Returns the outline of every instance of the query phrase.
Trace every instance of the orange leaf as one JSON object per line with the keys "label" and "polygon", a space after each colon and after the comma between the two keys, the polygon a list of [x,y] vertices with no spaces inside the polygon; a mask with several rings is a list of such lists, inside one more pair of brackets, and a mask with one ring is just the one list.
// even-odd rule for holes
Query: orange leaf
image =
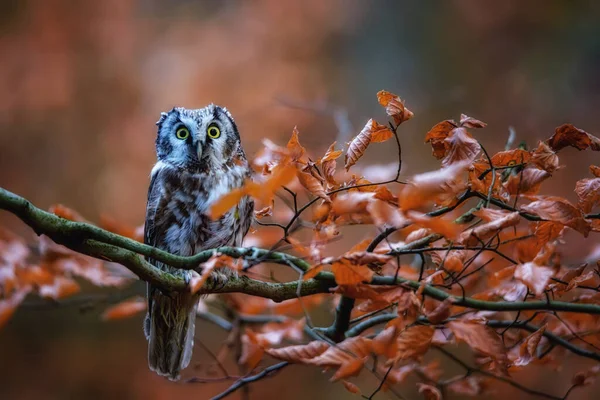
{"label": "orange leaf", "polygon": [[512,212],[503,217],[467,230],[461,234],[458,242],[463,243],[467,246],[475,246],[484,242],[488,239],[496,235],[499,231],[508,227],[515,226],[520,222],[520,216],[518,212]]}
{"label": "orange leaf", "polygon": [[490,357],[502,363],[506,362],[506,351],[500,336],[492,329],[475,321],[452,321],[447,324],[448,328],[452,331],[458,341],[463,341],[474,350],[480,353]]}
{"label": "orange leaf", "polygon": [[386,113],[393,118],[396,125],[397,126],[403,122],[408,120],[413,117],[413,113],[409,109],[404,106],[404,102],[396,95],[381,89],[377,94],[378,101],[382,106],[386,107]]}
{"label": "orange leaf", "polygon": [[23,301],[30,290],[27,288],[21,289],[14,292],[9,296],[3,299],[0,299],[0,329],[7,323],[7,321],[11,318],[19,304]]}
{"label": "orange leaf", "polygon": [[537,357],[536,352],[539,343],[546,329],[547,325],[543,325],[540,329],[528,336],[522,343],[519,348],[518,358],[513,361],[513,365],[518,366],[523,366],[529,364],[533,359]]}
{"label": "orange leaf", "polygon": [[565,147],[569,146],[577,148],[579,150],[584,150],[591,146],[592,150],[599,151],[600,149],[600,140],[594,136],[570,124],[564,124],[556,128],[555,133],[548,141],[549,146],[555,151],[557,151]]}
{"label": "orange leaf", "polygon": [[49,207],[49,212],[54,214],[62,218],[73,221],[78,222],[87,222],[78,212],[72,209],[61,204],[56,204]]}
{"label": "orange leaf", "polygon": [[351,359],[346,362],[342,363],[340,367],[332,377],[330,381],[334,382],[340,379],[344,379],[350,377],[358,375],[362,369],[364,365],[364,359]]}
{"label": "orange leaf", "polygon": [[453,298],[449,297],[442,302],[431,312],[427,313],[427,317],[430,323],[434,324],[438,324],[444,321],[450,316],[451,308],[454,302]]}
{"label": "orange leaf", "polygon": [[442,396],[441,393],[436,387],[429,385],[421,383],[417,383],[417,386],[419,391],[423,396],[425,400],[442,400]]}
{"label": "orange leaf", "polygon": [[463,190],[466,186],[461,176],[469,166],[469,161],[455,163],[446,168],[436,171],[421,174],[414,176],[408,185],[404,185],[399,197],[400,208],[404,211],[422,207],[431,202],[442,203],[455,197],[457,193]]}
{"label": "orange leaf", "polygon": [[361,394],[361,390],[354,384],[348,381],[344,380],[342,382],[346,390],[354,394]]}
{"label": "orange leaf", "polygon": [[366,150],[371,141],[371,128],[373,120],[371,118],[365,126],[357,136],[349,143],[347,151],[345,157],[345,169],[348,171],[350,167],[354,165],[362,156]]}
{"label": "orange leaf", "polygon": [[531,160],[531,162],[547,172],[552,173],[559,168],[559,162],[558,157],[554,151],[544,142],[539,142],[538,147],[534,151]]}
{"label": "orange leaf", "polygon": [[143,243],[144,237],[144,227],[142,226],[135,227],[129,226],[121,222],[114,218],[105,215],[101,215],[100,220],[99,226],[109,231],[132,239]]}
{"label": "orange leaf", "polygon": [[398,335],[398,348],[395,360],[416,359],[420,357],[426,353],[430,346],[435,330],[433,327],[424,325],[414,325],[408,327]]}
{"label": "orange leaf", "polygon": [[396,356],[398,349],[398,330],[395,325],[391,325],[380,332],[372,341],[372,348],[374,353],[378,355],[382,355],[390,359],[394,358]]}
{"label": "orange leaf", "polygon": [[575,189],[575,193],[577,194],[579,201],[578,205],[581,210],[586,213],[590,213],[592,209],[600,204],[600,178],[588,178],[577,181]]}
{"label": "orange leaf", "polygon": [[324,189],[323,184],[316,178],[312,174],[299,170],[297,173],[298,178],[303,187],[309,192],[314,195],[322,198],[327,201],[330,201],[329,197],[326,193]]}
{"label": "orange leaf", "polygon": [[343,150],[334,150],[336,143],[335,141],[328,149],[324,156],[320,160],[322,167],[323,174],[327,183],[333,186],[338,185],[334,178],[336,170],[337,163],[336,159],[341,156]]}
{"label": "orange leaf", "polygon": [[541,169],[528,166],[519,173],[510,175],[506,183],[502,184],[510,195],[534,195],[538,192],[543,181],[551,177],[550,173]]}
{"label": "orange leaf", "polygon": [[322,270],[324,266],[323,264],[319,264],[307,270],[303,275],[303,280],[305,280],[305,281],[313,278]]}
{"label": "orange leaf", "polygon": [[487,126],[487,124],[481,121],[468,116],[464,114],[461,114],[460,123],[461,127],[474,128],[483,128]]}
{"label": "orange leaf", "polygon": [[481,150],[479,143],[469,134],[465,128],[462,127],[453,129],[444,141],[447,150],[445,158],[442,161],[442,166],[446,167],[455,163],[463,161],[473,162]]}
{"label": "orange leaf", "polygon": [[54,279],[52,284],[48,284],[40,286],[39,291],[40,296],[47,298],[51,298],[55,300],[61,299],[72,295],[80,291],[80,287],[77,282],[70,278],[63,276],[56,276]]}
{"label": "orange leaf", "polygon": [[590,171],[595,177],[599,177],[600,178],[600,166],[590,165]]}
{"label": "orange leaf", "polygon": [[536,296],[540,296],[544,291],[554,273],[552,269],[548,267],[538,265],[533,262],[529,262],[527,263],[518,265],[515,270],[514,277],[528,286],[532,292],[536,293]]}
{"label": "orange leaf", "polygon": [[372,121],[371,130],[371,142],[375,143],[384,142],[392,138],[394,133],[387,127],[378,123],[374,120],[370,120]]}
{"label": "orange leaf", "polygon": [[246,193],[245,188],[239,188],[235,189],[219,198],[210,208],[209,214],[210,218],[214,220],[219,218],[229,211],[229,210],[237,205]]}
{"label": "orange leaf", "polygon": [[383,201],[374,199],[368,203],[367,210],[373,219],[376,226],[381,227],[393,227],[400,228],[406,226],[411,222],[404,218],[398,208],[391,205]]}
{"label": "orange leaf", "polygon": [[589,223],[584,220],[580,211],[565,199],[557,197],[547,197],[547,198],[533,202],[521,207],[522,210],[539,216],[543,219],[552,221],[559,222],[576,230],[581,233],[586,237],[591,229]]}
{"label": "orange leaf", "polygon": [[258,365],[262,358],[265,352],[264,348],[267,343],[263,341],[261,341],[258,335],[250,329],[246,328],[245,332],[242,336],[242,349],[239,361],[240,364],[245,365],[248,369],[252,370]]}
{"label": "orange leaf", "polygon": [[297,127],[294,127],[292,134],[292,136],[288,142],[286,147],[291,157],[294,162],[300,160],[305,153],[305,149],[303,148],[299,142],[298,132]]}
{"label": "orange leaf", "polygon": [[137,314],[147,309],[147,301],[137,295],[136,297],[123,301],[117,304],[106,309],[102,315],[102,319],[106,321],[112,320],[125,319]]}
{"label": "orange leaf", "polygon": [[337,262],[332,265],[332,271],[334,275],[336,283],[339,285],[347,285],[358,284],[364,282],[370,282],[373,276],[374,272],[365,265],[354,265],[347,261],[344,260]]}
{"label": "orange leaf", "polygon": [[431,143],[433,155],[438,159],[444,158],[447,152],[447,144],[445,141],[451,131],[457,127],[457,124],[452,120],[445,120],[435,125],[427,134],[425,138],[425,143]]}
{"label": "orange leaf", "polygon": [[528,163],[532,156],[530,152],[525,150],[519,149],[513,149],[496,153],[491,159],[492,163],[494,167],[502,167],[515,165],[520,164]]}
{"label": "orange leaf", "polygon": [[413,222],[420,226],[428,229],[433,232],[438,233],[451,240],[455,240],[462,229],[461,226],[446,218],[440,217],[430,217],[426,215],[415,211],[409,210],[406,214]]}
{"label": "orange leaf", "polygon": [[272,357],[280,360],[297,363],[304,363],[309,360],[313,359],[325,352],[330,347],[327,343],[320,341],[313,341],[305,345],[290,346],[277,349],[266,349],[265,352]]}

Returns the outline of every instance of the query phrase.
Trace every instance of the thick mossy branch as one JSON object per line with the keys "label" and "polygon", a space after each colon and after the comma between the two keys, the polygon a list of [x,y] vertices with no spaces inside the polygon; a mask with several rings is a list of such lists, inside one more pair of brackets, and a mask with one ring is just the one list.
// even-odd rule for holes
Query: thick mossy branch
{"label": "thick mossy branch", "polygon": [[[217,252],[236,258],[242,258],[251,262],[269,262],[288,266],[292,265],[302,271],[306,271],[311,265],[304,260],[281,252],[272,252],[266,249],[225,247],[205,251],[190,257],[176,256],[86,223],[70,221],[35,207],[27,200],[0,187],[0,208],[15,214],[35,231],[38,235],[44,234],[56,242],[76,251],[99,259],[112,261],[122,264],[142,279],[167,291],[178,291],[187,290],[187,284],[183,279],[158,269],[146,261],[141,256],[151,257],[174,267],[189,269],[196,268]],[[369,284],[376,285],[402,285],[415,291],[423,285],[423,295],[442,301],[451,297],[455,305],[478,310],[501,311],[537,310],[559,311],[592,314],[600,314],[600,305],[554,301],[529,301],[523,302],[487,301],[451,295],[440,289],[401,277],[383,276],[375,276]],[[245,277],[230,280],[222,286],[202,288],[202,293],[225,293],[238,292],[280,301],[321,293],[330,293],[331,289],[336,286],[334,274],[327,272],[321,272],[313,279],[283,283],[269,283]],[[410,244],[416,248],[423,245],[419,240]]]}

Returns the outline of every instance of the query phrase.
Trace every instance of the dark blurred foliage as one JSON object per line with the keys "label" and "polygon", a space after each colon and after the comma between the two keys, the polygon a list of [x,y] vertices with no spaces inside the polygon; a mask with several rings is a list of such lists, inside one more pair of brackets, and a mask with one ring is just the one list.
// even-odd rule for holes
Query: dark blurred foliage
{"label": "dark blurred foliage", "polygon": [[[405,175],[439,167],[422,138],[436,122],[465,113],[490,124],[477,136],[491,152],[503,149],[510,125],[530,147],[553,133],[555,127],[567,121],[593,134],[600,133],[600,3],[592,1],[509,0],[397,1],[262,1],[120,0],[84,1],[62,0],[3,0],[0,5],[0,185],[24,196],[43,207],[59,202],[74,208],[94,222],[103,213],[135,225],[143,220],[149,172],[154,161],[154,124],[160,112],[175,106],[200,107],[211,102],[227,106],[238,121],[245,146],[251,156],[264,136],[283,143],[297,124],[304,144],[320,154],[333,140],[348,141],[348,131],[339,133],[329,109],[336,106],[348,114],[354,136],[369,117],[384,118],[374,94],[384,88],[404,97],[416,117],[401,128]],[[130,398],[157,399],[187,396],[204,400],[227,385],[175,385],[148,372],[140,317],[122,322],[100,323],[98,309],[80,314],[75,307],[39,309],[21,309],[0,335],[0,398]],[[350,398],[340,384],[332,385],[313,370],[296,366],[252,387],[252,398]],[[555,173],[553,193],[573,200],[574,178],[583,176],[597,154],[573,150],[560,155],[566,168]],[[562,393],[572,373],[528,377],[529,384]],[[363,164],[393,162],[395,155],[392,145],[370,149]],[[216,348],[226,335],[202,321],[197,332],[208,347]],[[28,230],[3,213],[0,223],[24,234]],[[498,390],[518,399],[525,395],[499,385]],[[210,364],[210,358],[196,349],[197,363]],[[376,386],[374,378],[363,373],[363,384]],[[568,249],[575,253],[589,249],[592,243],[582,242],[581,248]],[[567,365],[569,371],[584,365]]]}

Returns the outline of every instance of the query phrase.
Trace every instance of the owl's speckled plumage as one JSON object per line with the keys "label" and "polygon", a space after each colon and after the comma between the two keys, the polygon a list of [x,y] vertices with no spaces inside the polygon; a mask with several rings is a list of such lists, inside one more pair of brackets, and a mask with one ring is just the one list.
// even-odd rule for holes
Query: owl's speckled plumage
{"label": "owl's speckled plumage", "polygon": [[[217,220],[212,221],[207,214],[210,207],[219,197],[235,188],[240,187],[250,175],[250,170],[235,123],[227,110],[215,105],[210,105],[204,108],[195,110],[176,108],[167,113],[162,113],[158,125],[156,144],[158,161],[152,170],[148,199],[145,228],[145,243],[181,256],[190,256],[203,250],[227,245],[240,246],[252,220],[253,204],[249,198],[243,198],[238,205]],[[187,293],[165,294],[149,285],[148,290],[148,312],[145,322],[145,332],[149,342],[149,365],[152,370],[171,379],[178,379],[181,370],[189,364],[192,353],[196,310],[198,296]],[[191,278],[191,272],[172,268],[149,258],[151,264],[187,279]],[[208,127],[219,127],[220,136],[216,138],[208,137]],[[187,129],[189,133],[186,139],[177,138],[176,132],[183,128]]]}

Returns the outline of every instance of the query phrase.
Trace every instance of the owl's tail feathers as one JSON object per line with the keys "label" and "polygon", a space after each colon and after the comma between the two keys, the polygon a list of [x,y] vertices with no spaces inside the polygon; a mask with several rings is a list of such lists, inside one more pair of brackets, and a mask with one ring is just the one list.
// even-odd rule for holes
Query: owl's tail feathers
{"label": "owl's tail feathers", "polygon": [[178,380],[180,376],[180,371],[188,366],[192,355],[195,326],[196,310],[199,297],[188,294],[178,294],[173,297],[165,296],[155,289],[150,302],[150,308],[146,317],[145,326],[146,335],[149,342],[148,354],[149,368],[161,376],[165,376],[172,380]]}

